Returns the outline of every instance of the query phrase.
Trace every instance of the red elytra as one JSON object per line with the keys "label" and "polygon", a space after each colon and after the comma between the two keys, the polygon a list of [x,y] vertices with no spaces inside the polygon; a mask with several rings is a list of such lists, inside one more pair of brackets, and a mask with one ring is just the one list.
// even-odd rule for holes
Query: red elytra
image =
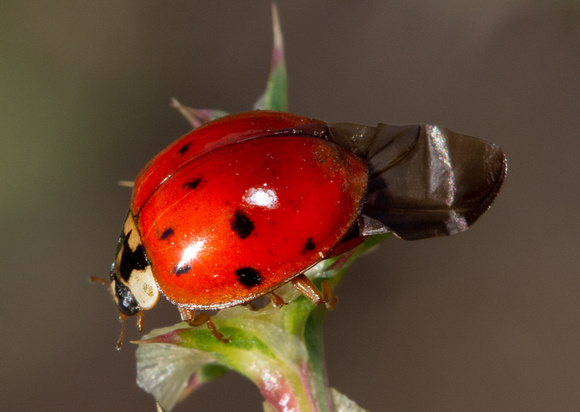
{"label": "red elytra", "polygon": [[[278,287],[323,259],[342,238],[357,218],[367,186],[367,166],[358,158],[337,145],[317,138],[302,136],[284,136],[274,138],[258,130],[258,136],[248,140],[234,141],[201,154],[194,153],[149,194],[140,208],[133,206],[141,239],[158,285],[165,296],[171,301],[191,309],[211,309],[227,307],[250,301]],[[162,159],[154,159],[153,166]],[[149,177],[146,170],[142,179]]]}
{"label": "red elytra", "polygon": [[[360,215],[368,183],[368,164],[352,152],[322,137],[328,130],[325,122],[291,114],[267,111],[256,111],[224,117],[192,131],[170,145],[145,166],[135,181],[131,205],[119,241],[116,259],[110,271],[110,286],[124,321],[125,316],[138,315],[141,325],[142,311],[154,307],[160,292],[179,308],[182,318],[192,325],[207,324],[218,339],[228,341],[217,330],[207,315],[194,313],[194,309],[218,309],[249,302],[276,289],[290,280],[313,302],[333,307],[335,301],[328,284],[321,293],[302,273],[327,257],[345,237]],[[281,303],[279,297],[272,293],[275,303]]]}
{"label": "red elytra", "polygon": [[256,111],[230,115],[221,118],[195,129],[174,142],[152,159],[140,172],[135,180],[131,206],[133,213],[137,214],[146,201],[167,178],[177,171],[182,165],[219,147],[257,137],[271,135],[281,130],[304,125],[325,125],[323,121],[288,113],[268,111]]}

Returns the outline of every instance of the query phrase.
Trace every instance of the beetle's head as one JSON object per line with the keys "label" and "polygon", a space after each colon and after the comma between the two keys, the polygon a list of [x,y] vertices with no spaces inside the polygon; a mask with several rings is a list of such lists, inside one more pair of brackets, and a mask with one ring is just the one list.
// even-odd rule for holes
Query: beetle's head
{"label": "beetle's head", "polygon": [[118,306],[122,323],[122,331],[117,346],[118,350],[122,343],[125,325],[124,321],[127,316],[137,315],[139,331],[142,327],[142,311],[152,308],[157,302],[159,295],[159,290],[154,279],[151,265],[146,255],[140,234],[137,228],[133,214],[129,211],[119,238],[116,257],[111,267],[108,283],[103,279],[92,279],[108,285]]}

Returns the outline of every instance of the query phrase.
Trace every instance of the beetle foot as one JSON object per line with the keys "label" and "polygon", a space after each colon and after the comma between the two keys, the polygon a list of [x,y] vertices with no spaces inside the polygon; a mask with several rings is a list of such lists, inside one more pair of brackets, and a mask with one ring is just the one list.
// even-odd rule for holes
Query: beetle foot
{"label": "beetle foot", "polygon": [[335,307],[338,300],[338,299],[335,295],[331,284],[326,280],[325,279],[322,283],[322,290],[323,300],[325,305],[328,310],[333,310]]}
{"label": "beetle foot", "polygon": [[232,342],[230,338],[226,338],[217,328],[207,313],[201,313],[195,314],[195,311],[190,309],[179,306],[179,310],[182,320],[186,322],[188,325],[196,327],[201,325],[206,324],[216,339],[224,343]]}
{"label": "beetle foot", "polygon": [[300,274],[291,280],[291,281],[295,288],[299,291],[315,304],[320,305],[324,304],[328,310],[332,310],[335,306],[338,298],[335,296],[330,283],[326,280],[322,282],[322,293],[306,275]]}
{"label": "beetle foot", "polygon": [[281,296],[274,292],[269,292],[268,295],[274,307],[278,308],[282,307],[288,303],[281,297]]}

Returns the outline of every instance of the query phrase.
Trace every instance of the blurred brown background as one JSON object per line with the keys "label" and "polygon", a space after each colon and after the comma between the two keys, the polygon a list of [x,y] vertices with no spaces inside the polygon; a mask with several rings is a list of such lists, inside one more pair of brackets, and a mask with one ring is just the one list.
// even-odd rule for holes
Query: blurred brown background
{"label": "blurred brown background", "polygon": [[[494,141],[503,147],[509,158],[508,179],[494,207],[467,233],[450,238],[410,242],[390,238],[378,251],[358,262],[337,290],[341,302],[327,320],[327,352],[330,384],[370,411],[575,411],[580,409],[580,161],[580,4],[575,1],[278,1],[286,43],[291,111],[329,121],[401,124],[431,122]],[[156,152],[188,130],[188,124],[168,105],[172,96],[193,107],[219,108],[233,112],[249,109],[264,87],[271,51],[270,2],[199,1],[155,2],[115,1],[4,1],[0,5],[0,174],[1,180],[0,409],[10,411],[154,411],[153,399],[135,385],[134,347],[128,343],[119,354],[114,347],[120,328],[115,307],[103,287],[88,283],[88,276],[107,276],[131,190],[117,186],[117,180],[130,180]],[[258,411],[262,398],[250,382],[232,373],[196,392],[175,411]],[[145,330],[177,322],[178,313],[165,303],[145,316]],[[128,340],[138,337],[133,322],[128,322]]]}

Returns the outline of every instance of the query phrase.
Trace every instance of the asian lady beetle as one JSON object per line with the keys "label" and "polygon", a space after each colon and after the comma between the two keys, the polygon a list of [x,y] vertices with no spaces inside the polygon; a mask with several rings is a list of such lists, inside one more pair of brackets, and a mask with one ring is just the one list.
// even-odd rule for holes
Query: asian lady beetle
{"label": "asian lady beetle", "polygon": [[135,180],[131,204],[121,234],[109,281],[123,321],[126,316],[138,315],[141,326],[142,311],[154,307],[161,293],[179,308],[182,319],[193,325],[207,324],[219,340],[227,341],[205,313],[195,314],[195,310],[219,309],[246,303],[270,292],[277,302],[274,290],[290,281],[313,302],[332,308],[335,300],[328,284],[320,292],[303,273],[322,260],[352,248],[368,235],[391,232],[406,240],[458,233],[466,229],[490,206],[501,186],[506,170],[505,155],[496,145],[435,126],[386,126],[370,127],[345,123],[330,125],[322,121],[287,113],[267,111],[253,111],[224,117],[197,128],[171,144],[144,167]]}

